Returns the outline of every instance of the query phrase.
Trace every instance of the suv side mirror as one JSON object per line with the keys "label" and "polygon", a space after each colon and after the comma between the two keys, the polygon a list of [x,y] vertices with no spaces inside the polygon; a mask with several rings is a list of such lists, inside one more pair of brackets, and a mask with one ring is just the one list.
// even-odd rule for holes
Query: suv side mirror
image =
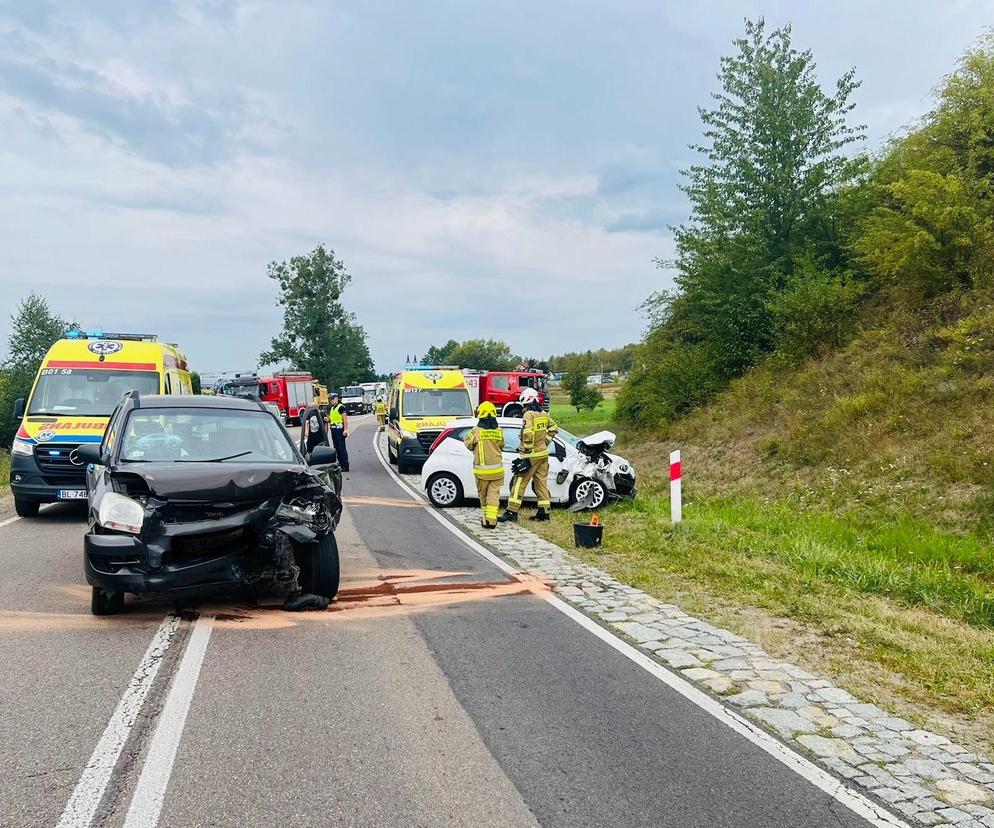
{"label": "suv side mirror", "polygon": [[79,446],[75,451],[78,460],[83,464],[88,464],[103,465],[103,459],[100,444],[92,443],[87,443]]}
{"label": "suv side mirror", "polygon": [[314,448],[309,457],[308,461],[308,465],[313,468],[322,468],[332,465],[338,461],[336,449],[329,446],[319,445]]}
{"label": "suv side mirror", "polygon": [[23,418],[25,406],[25,398],[17,398],[13,404],[13,415],[15,419],[19,419]]}

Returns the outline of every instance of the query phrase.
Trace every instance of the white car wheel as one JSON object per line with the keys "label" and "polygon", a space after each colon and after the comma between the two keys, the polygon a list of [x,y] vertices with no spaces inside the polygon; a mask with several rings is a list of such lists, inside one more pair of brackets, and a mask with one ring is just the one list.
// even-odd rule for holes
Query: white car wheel
{"label": "white car wheel", "polygon": [[571,503],[575,503],[589,499],[590,508],[597,509],[603,506],[607,498],[607,492],[605,486],[598,481],[587,478],[583,478],[574,484],[572,492]]}
{"label": "white car wheel", "polygon": [[434,476],[428,481],[427,490],[429,498],[434,505],[440,508],[448,508],[456,505],[464,498],[461,484],[453,475],[446,473],[441,473]]}

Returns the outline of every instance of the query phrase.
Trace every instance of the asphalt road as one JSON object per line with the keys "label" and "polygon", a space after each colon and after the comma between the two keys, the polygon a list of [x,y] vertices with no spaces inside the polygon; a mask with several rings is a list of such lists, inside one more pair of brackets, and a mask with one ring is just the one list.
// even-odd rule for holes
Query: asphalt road
{"label": "asphalt road", "polygon": [[[181,619],[154,676],[134,673],[172,607],[145,603],[116,618],[92,618],[81,570],[82,510],[64,504],[0,527],[0,826],[98,825],[437,825],[812,826],[867,825],[840,803],[707,714],[478,555],[405,495],[373,454],[371,421],[357,421],[350,442],[352,469],[346,480],[347,510],[338,534],[343,568],[342,594],[329,612],[293,614],[218,601],[198,606]],[[140,684],[149,693],[137,709],[126,700]],[[120,753],[104,749],[117,733]]]}

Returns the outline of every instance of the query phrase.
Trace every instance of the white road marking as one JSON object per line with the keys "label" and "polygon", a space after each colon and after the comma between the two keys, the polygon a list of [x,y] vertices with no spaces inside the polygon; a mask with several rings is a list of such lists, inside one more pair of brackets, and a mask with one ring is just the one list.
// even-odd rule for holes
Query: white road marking
{"label": "white road marking", "polygon": [[125,820],[124,828],[153,828],[157,825],[177,752],[213,627],[214,616],[205,615],[198,618],[168,694]]}
{"label": "white road marking", "polygon": [[[0,528],[4,527],[20,520],[25,519],[20,516],[13,516],[13,517],[0,521]],[[42,504],[39,508],[41,512],[57,504],[55,503],[49,503],[47,504]],[[62,502],[73,502],[71,501],[59,501]]]}
{"label": "white road marking", "polygon": [[87,828],[93,820],[111,776],[160,667],[162,659],[181,621],[177,615],[168,615],[161,623],[91,756],[58,822],[59,828]]}
{"label": "white road marking", "polygon": [[[896,817],[861,793],[851,788],[759,727],[722,704],[677,674],[664,667],[555,595],[550,593],[543,596],[548,603],[701,709],[745,738],[809,782],[873,825],[882,828],[909,828],[908,823]],[[427,513],[474,551],[505,573],[517,577],[523,577],[524,573],[512,566],[479,543],[434,509],[427,509]],[[373,447],[377,458],[396,483],[414,500],[422,499],[390,466],[379,451],[378,434],[374,434]]]}

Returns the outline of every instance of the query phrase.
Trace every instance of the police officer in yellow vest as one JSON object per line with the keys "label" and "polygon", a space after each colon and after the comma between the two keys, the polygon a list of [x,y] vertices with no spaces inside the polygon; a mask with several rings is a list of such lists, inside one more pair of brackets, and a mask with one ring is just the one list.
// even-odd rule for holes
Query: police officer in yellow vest
{"label": "police officer in yellow vest", "polygon": [[512,464],[513,477],[506,511],[498,518],[499,522],[516,521],[525,491],[530,481],[537,500],[538,510],[531,520],[545,521],[550,519],[549,510],[551,505],[548,484],[549,463],[548,458],[548,446],[557,432],[559,427],[551,417],[541,409],[537,390],[530,388],[525,388],[518,399],[524,408],[518,459]]}
{"label": "police officer in yellow vest", "polygon": [[377,396],[374,411],[379,427],[379,431],[384,431],[386,422],[386,415],[387,411],[385,403],[382,396]]}
{"label": "police officer in yellow vest", "polygon": [[349,460],[346,442],[348,435],[348,417],[337,393],[333,392],[329,394],[329,405],[328,420],[331,439],[338,456],[338,460],[343,472],[349,472]]}
{"label": "police officer in yellow vest", "polygon": [[502,461],[502,451],[504,443],[503,434],[496,420],[497,411],[492,402],[482,402],[477,410],[478,423],[464,438],[465,445],[473,452],[474,474],[482,510],[481,526],[492,529],[497,524],[500,491],[504,478],[504,469]]}

